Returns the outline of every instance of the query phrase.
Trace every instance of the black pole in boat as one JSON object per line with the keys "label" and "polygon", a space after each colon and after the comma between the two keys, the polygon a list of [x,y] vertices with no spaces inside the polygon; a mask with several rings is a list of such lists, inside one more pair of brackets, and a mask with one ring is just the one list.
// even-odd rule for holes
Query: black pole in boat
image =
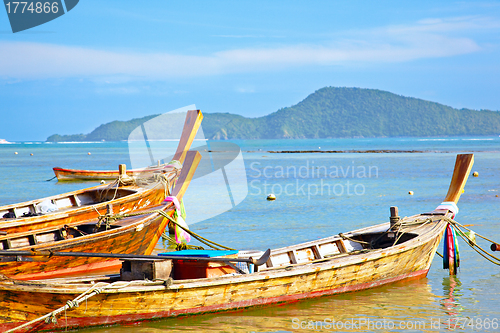
{"label": "black pole in boat", "polygon": [[210,258],[206,257],[186,256],[166,255],[143,255],[125,254],[103,253],[72,252],[33,251],[6,251],[4,250],[0,251],[0,256],[28,256],[26,257],[41,256],[50,257],[54,256],[77,257],[88,257],[113,258],[127,260],[141,259],[158,260],[168,259],[181,260],[188,260],[226,262],[247,262],[259,266],[267,262],[270,256],[270,249],[269,249],[258,259],[250,258],[228,258],[214,257]]}

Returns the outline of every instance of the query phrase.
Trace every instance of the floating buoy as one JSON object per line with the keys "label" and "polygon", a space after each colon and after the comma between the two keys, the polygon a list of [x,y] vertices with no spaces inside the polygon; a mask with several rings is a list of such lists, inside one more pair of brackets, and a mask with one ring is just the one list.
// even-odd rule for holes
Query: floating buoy
{"label": "floating buoy", "polygon": [[35,154],[31,153],[30,156],[33,156]]}
{"label": "floating buoy", "polygon": [[473,173],[473,177],[478,177],[479,173],[476,171],[474,172]]}
{"label": "floating buoy", "polygon": [[499,197],[498,193],[496,196],[495,194],[495,197]]}
{"label": "floating buoy", "polygon": [[409,191],[408,193],[409,195],[413,195],[415,193],[413,191]]}
{"label": "floating buoy", "polygon": [[105,184],[107,182],[105,180],[101,180],[100,182],[101,184]]}
{"label": "floating buoy", "polygon": [[273,201],[276,200],[276,196],[274,194],[270,194],[267,196],[267,200],[269,201]]}
{"label": "floating buoy", "polygon": [[89,153],[88,151],[88,155],[91,155],[90,151]]}
{"label": "floating buoy", "polygon": [[13,153],[17,155],[18,153],[19,152],[15,152]]}

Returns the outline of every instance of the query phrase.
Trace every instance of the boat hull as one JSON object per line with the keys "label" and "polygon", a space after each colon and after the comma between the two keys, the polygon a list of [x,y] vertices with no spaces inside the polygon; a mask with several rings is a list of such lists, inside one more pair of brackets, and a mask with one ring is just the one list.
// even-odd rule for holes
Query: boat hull
{"label": "boat hull", "polygon": [[[87,300],[86,306],[82,306],[66,311],[66,319],[62,319],[57,323],[37,323],[33,329],[44,330],[71,328],[122,323],[217,311],[232,310],[254,306],[294,301],[309,298],[337,294],[371,288],[397,281],[424,277],[428,271],[444,230],[446,223],[441,221],[434,227],[432,234],[414,239],[387,249],[381,249],[345,257],[334,258],[309,264],[266,269],[260,272],[244,275],[206,279],[178,280],[169,286],[155,285],[140,287],[128,287],[122,290],[105,291]],[[11,328],[57,309],[81,294],[83,290],[49,288],[50,292],[29,293],[24,289],[0,284],[0,306],[4,314],[0,328],[5,329]],[[41,304],[39,302],[34,310],[26,314],[25,305],[31,303],[29,297],[46,300]]]}
{"label": "boat hull", "polygon": [[[58,180],[62,181],[81,180],[92,180],[96,181],[103,180],[116,180],[119,176],[119,171],[109,170],[89,170],[67,169],[56,167],[53,168],[54,173]],[[138,176],[143,175],[149,173],[158,173],[166,171],[165,165],[162,165],[148,168],[127,170],[126,173],[129,176]]]}

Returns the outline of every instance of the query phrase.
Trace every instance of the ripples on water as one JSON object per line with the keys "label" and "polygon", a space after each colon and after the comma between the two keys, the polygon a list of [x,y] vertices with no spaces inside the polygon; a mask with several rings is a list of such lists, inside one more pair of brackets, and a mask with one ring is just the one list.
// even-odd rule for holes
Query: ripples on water
{"label": "ripples on water", "polygon": [[[500,188],[500,138],[474,138],[274,140],[236,141],[243,149],[250,194],[242,203],[226,213],[191,226],[193,230],[214,241],[241,249],[261,249],[285,246],[387,221],[390,206],[397,205],[402,216],[430,211],[440,203],[446,194],[457,152],[475,151],[475,164],[473,170],[479,172],[479,178],[470,178],[459,204],[458,222],[473,225],[472,229],[495,240],[500,241],[500,219],[498,215]],[[484,260],[460,241],[462,264],[458,276],[451,278],[442,268],[441,258],[436,257],[427,278],[397,283],[369,290],[287,304],[222,313],[175,318],[130,325],[87,329],[83,332],[178,332],[187,331],[210,332],[302,332],[310,331],[369,332],[446,332],[450,323],[456,324],[451,331],[499,331],[495,329],[478,328],[477,320],[500,319],[499,268]],[[115,169],[119,163],[129,163],[126,142],[115,143],[45,144],[17,144],[0,146],[0,205],[24,201],[95,185],[91,183],[45,181],[53,177],[52,166],[88,169]],[[294,189],[301,185],[319,188],[323,184],[346,186],[346,181],[363,186],[364,194],[330,193],[275,193],[278,198],[273,203],[264,200],[269,191],[277,192],[285,188]],[[348,150],[377,149],[446,151],[447,153],[390,154],[269,154],[267,150],[310,150],[319,148],[326,150]],[[333,166],[339,168],[376,166],[378,172],[370,177],[359,177],[348,174],[336,178],[323,171]],[[371,320],[372,325],[351,329],[323,326],[333,321],[345,323],[353,320],[358,323]],[[281,167],[301,168],[303,176],[292,173],[276,174]],[[426,327],[400,329],[397,325],[413,323],[424,322]],[[207,193],[196,189],[191,187],[187,193]],[[473,318],[475,326],[461,327]],[[315,323],[314,330],[306,329],[309,322]],[[207,199],[209,210],[211,196],[208,191]],[[481,244],[488,249],[490,244]],[[391,328],[389,322],[397,326]]]}

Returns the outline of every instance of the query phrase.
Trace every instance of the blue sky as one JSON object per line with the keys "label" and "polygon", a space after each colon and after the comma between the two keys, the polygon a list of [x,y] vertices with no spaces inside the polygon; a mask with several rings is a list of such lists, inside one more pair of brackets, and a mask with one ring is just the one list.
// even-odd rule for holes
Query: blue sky
{"label": "blue sky", "polygon": [[208,1],[108,1],[82,0],[73,10],[46,24],[13,35],[5,9],[0,9],[0,106],[2,121],[0,137],[12,141],[44,140],[51,134],[88,133],[101,124],[115,120],[124,120],[162,113],[195,103],[204,113],[227,112],[253,117],[265,115],[300,101],[316,90],[326,86],[372,88],[432,101],[459,108],[500,110],[500,2],[494,1],[312,1]]}

